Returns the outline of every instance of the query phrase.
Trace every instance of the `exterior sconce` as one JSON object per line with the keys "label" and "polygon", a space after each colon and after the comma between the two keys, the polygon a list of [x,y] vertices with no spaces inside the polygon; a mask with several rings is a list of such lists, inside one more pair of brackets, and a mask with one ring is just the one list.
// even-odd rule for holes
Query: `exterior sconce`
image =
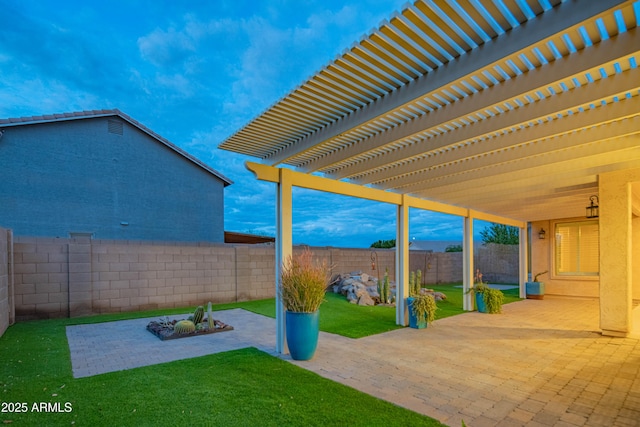
{"label": "exterior sconce", "polygon": [[541,228],[538,234],[539,238],[539,239],[544,240],[546,237],[546,233],[544,229],[542,228]]}
{"label": "exterior sconce", "polygon": [[598,196],[592,195],[594,196],[590,196],[590,206],[586,207],[586,218],[598,218],[599,216],[599,207],[598,205],[599,201]]}

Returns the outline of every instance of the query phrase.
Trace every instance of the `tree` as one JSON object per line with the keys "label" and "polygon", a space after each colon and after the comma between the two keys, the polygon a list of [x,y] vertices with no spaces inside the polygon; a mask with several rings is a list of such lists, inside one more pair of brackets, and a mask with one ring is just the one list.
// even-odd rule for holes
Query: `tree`
{"label": "tree", "polygon": [[519,244],[519,229],[514,226],[509,226],[501,224],[492,224],[484,228],[480,233],[484,244],[493,243],[511,245],[515,245]]}
{"label": "tree", "polygon": [[373,243],[370,247],[373,248],[394,248],[396,244],[396,239],[393,239],[389,240],[379,240]]}
{"label": "tree", "polygon": [[463,252],[463,249],[462,245],[450,245],[445,248],[445,252]]}

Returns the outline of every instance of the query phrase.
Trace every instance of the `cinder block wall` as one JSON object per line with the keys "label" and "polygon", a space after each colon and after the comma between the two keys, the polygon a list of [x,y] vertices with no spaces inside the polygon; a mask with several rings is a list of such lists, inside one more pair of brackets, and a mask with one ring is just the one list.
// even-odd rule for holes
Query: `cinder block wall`
{"label": "cinder block wall", "polygon": [[9,253],[10,231],[0,227],[0,337],[5,332],[9,325],[11,320],[10,288]]}
{"label": "cinder block wall", "polygon": [[[16,318],[21,319],[78,316],[114,312],[143,310],[200,305],[210,301],[218,303],[270,298],[275,296],[275,250],[274,246],[132,241],[19,237],[14,242],[14,273]],[[391,249],[375,249],[376,270],[372,270],[372,251],[368,249],[351,249],[327,247],[311,247],[315,256],[326,261],[334,273],[364,272],[374,277],[382,277],[387,267],[392,281],[395,277],[395,251]],[[455,282],[462,281],[462,253],[433,253],[410,251],[410,270],[423,270],[424,284]],[[304,247],[295,247],[294,253],[302,251]],[[517,263],[512,267],[517,274]]]}
{"label": "cinder block wall", "polygon": [[519,245],[503,245],[491,243],[478,247],[474,257],[474,264],[475,268],[480,270],[483,275],[483,280],[487,282],[496,283],[518,283],[519,279],[518,267],[519,263]]}
{"label": "cinder block wall", "polygon": [[15,237],[13,246],[14,268],[14,296],[16,315],[17,319],[40,317],[66,317],[69,312],[69,280],[68,261],[69,239],[41,238],[19,238]]}

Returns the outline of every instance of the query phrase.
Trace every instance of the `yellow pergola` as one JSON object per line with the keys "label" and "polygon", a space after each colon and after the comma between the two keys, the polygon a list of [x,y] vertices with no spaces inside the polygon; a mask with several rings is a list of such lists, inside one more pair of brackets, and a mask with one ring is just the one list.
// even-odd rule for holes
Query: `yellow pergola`
{"label": "yellow pergola", "polygon": [[[257,157],[261,163],[246,163],[259,179],[278,184],[277,266],[291,251],[291,187],[297,186],[376,200],[398,206],[397,257],[397,323],[406,325],[405,285],[408,269],[408,208],[413,207],[464,216],[465,290],[473,285],[473,218],[513,225],[520,228],[520,272],[521,294],[527,271],[527,221],[584,216],[590,195],[600,196],[600,287],[601,329],[606,335],[629,335],[634,327],[632,299],[634,239],[640,246],[640,96],[640,37],[637,27],[640,17],[640,1],[611,0],[419,0],[393,16],[224,142],[220,148]],[[278,351],[284,351],[282,306],[278,300]]]}

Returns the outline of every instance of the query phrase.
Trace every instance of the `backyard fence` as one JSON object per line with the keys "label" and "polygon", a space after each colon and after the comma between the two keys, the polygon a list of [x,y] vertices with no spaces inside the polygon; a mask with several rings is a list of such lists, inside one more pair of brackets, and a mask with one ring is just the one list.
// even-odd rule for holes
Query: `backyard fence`
{"label": "backyard fence", "polygon": [[11,251],[12,234],[11,230],[0,228],[0,337],[5,332],[9,325],[14,322],[14,314],[13,310],[14,306],[11,292],[13,282],[10,269],[12,264],[10,257]]}
{"label": "backyard fence", "polygon": [[[0,236],[0,288],[1,327],[9,323],[9,313],[14,311],[17,319],[81,316],[102,313],[200,305],[210,301],[218,303],[270,298],[275,296],[275,247],[266,245],[257,245],[98,240],[86,238],[42,238],[26,237],[2,238],[11,232],[3,229]],[[382,277],[386,268],[392,280],[395,276],[395,249],[357,249],[326,247],[312,247],[315,256],[328,262],[334,273],[364,272],[374,277]],[[422,251],[410,251],[410,270],[423,270],[424,284],[458,282],[462,280],[462,253],[438,253]],[[517,247],[503,248],[496,244],[478,249],[476,256],[477,264],[487,279],[513,283],[518,281],[518,264]],[[294,252],[303,249],[295,246]]]}

